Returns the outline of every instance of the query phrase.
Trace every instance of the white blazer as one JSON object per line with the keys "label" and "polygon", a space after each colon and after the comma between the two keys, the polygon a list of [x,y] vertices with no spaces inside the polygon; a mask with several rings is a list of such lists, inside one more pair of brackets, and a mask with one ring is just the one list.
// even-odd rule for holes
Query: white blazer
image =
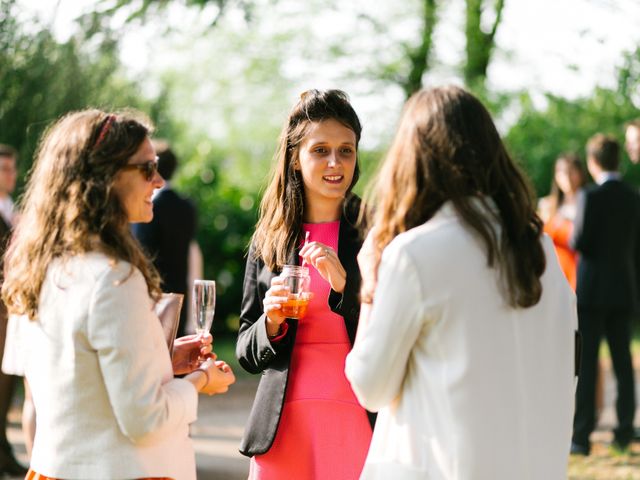
{"label": "white blazer", "polygon": [[189,381],[173,378],[171,360],[159,321],[153,311],[146,283],[141,273],[127,262],[114,262],[100,252],[57,259],[49,267],[42,287],[37,321],[24,319],[25,373],[31,387],[37,415],[37,427],[31,467],[40,474],[62,479],[129,479],[145,477],[169,477],[179,480],[196,480],[195,455],[188,433],[190,423],[196,419],[197,391]]}
{"label": "white blazer", "polygon": [[346,363],[346,373],[359,400],[369,410],[379,411],[371,445],[361,479],[552,480],[565,479],[571,438],[574,396],[574,331],[577,326],[575,297],[558,265],[552,243],[547,236],[543,241],[547,264],[542,280],[543,294],[538,304],[528,309],[512,309],[500,294],[496,269],[489,269],[483,244],[462,222],[449,202],[427,223],[398,236],[383,252],[375,298],[366,330],[360,333]]}

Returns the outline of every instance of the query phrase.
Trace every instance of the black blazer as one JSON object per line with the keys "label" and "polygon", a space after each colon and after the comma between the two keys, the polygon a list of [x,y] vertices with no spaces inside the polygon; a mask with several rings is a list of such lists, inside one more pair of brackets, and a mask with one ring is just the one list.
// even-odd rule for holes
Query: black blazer
{"label": "black blazer", "polygon": [[[189,250],[191,241],[195,238],[196,228],[196,210],[191,201],[182,197],[170,188],[160,191],[153,201],[154,216],[151,222],[136,224],[132,227],[134,235],[138,238],[146,253],[150,256],[162,279],[162,291],[167,292],[180,293],[185,295],[185,306],[189,295],[187,284]],[[186,323],[186,308],[181,309],[179,336],[184,334]]]}
{"label": "black blazer", "polygon": [[625,313],[637,310],[640,282],[640,196],[636,190],[621,180],[608,180],[601,185],[588,187],[579,197],[572,241],[572,245],[579,253],[576,293],[579,307],[595,309],[615,309]]}
{"label": "black blazer", "polygon": [[[242,367],[249,372],[262,375],[241,444],[240,451],[243,455],[250,456],[267,452],[274,441],[284,402],[287,386],[289,366],[297,329],[297,319],[286,319],[289,326],[285,337],[273,345],[267,337],[265,324],[266,316],[263,311],[263,301],[266,292],[270,287],[271,279],[279,274],[268,269],[261,260],[255,260],[253,244],[249,251],[245,273],[239,333],[236,349],[236,355]],[[343,316],[348,336],[353,346],[360,309],[358,296],[361,279],[356,257],[362,245],[362,239],[356,225],[360,200],[352,195],[341,218],[338,245],[338,256],[347,273],[345,290],[342,295],[332,290],[328,299],[329,306],[333,312]],[[295,251],[290,260],[291,264],[299,264],[298,251]],[[369,415],[372,427],[375,416]]]}

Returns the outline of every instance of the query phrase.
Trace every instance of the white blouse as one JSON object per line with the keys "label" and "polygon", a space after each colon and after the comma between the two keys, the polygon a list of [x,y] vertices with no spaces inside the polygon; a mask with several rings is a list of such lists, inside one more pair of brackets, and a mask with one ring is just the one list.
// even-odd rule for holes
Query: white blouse
{"label": "white blouse", "polygon": [[575,298],[558,265],[550,238],[543,240],[548,265],[542,278],[543,294],[538,304],[525,310],[508,307],[499,291],[497,271],[488,267],[483,243],[462,224],[451,204],[446,204],[429,222],[398,236],[383,252],[375,298],[366,329],[360,333],[346,363],[346,373],[359,400],[366,408],[379,412],[371,445],[361,479],[433,479],[550,480],[566,478],[573,414],[574,390],[574,332],[577,327]]}

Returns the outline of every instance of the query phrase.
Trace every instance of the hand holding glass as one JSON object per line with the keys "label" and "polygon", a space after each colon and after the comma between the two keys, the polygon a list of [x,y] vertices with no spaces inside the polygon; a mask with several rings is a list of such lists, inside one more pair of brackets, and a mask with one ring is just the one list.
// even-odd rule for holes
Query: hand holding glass
{"label": "hand holding glass", "polygon": [[281,276],[284,280],[284,285],[288,287],[288,300],[282,304],[282,314],[288,318],[302,319],[306,313],[308,304],[311,297],[309,290],[310,277],[309,276],[309,269],[305,267],[293,265],[284,265]]}
{"label": "hand holding glass", "polygon": [[215,310],[216,293],[215,286],[215,281],[205,280],[195,280],[192,293],[192,307],[195,325],[195,330],[198,336],[202,338],[209,332],[211,328]]}

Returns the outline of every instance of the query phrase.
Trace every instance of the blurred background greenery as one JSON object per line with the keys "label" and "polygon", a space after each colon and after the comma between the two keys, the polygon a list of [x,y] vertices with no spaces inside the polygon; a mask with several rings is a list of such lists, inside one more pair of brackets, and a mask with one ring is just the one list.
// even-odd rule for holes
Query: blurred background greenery
{"label": "blurred background greenery", "polygon": [[[157,125],[157,136],[169,139],[182,162],[175,186],[198,204],[199,215],[198,240],[204,253],[206,277],[218,281],[219,292],[214,331],[229,332],[237,329],[246,248],[255,221],[261,190],[267,177],[279,129],[297,95],[306,88],[331,86],[347,90],[363,118],[365,133],[360,153],[364,176],[357,189],[361,193],[389,143],[404,98],[422,86],[451,81],[467,86],[486,102],[497,120],[511,153],[529,174],[539,196],[548,193],[553,162],[561,151],[583,152],[586,139],[597,131],[612,133],[623,141],[623,123],[640,115],[640,34],[628,49],[610,52],[617,66],[611,77],[582,95],[564,95],[529,86],[502,89],[495,76],[519,76],[515,62],[509,71],[510,36],[500,36],[506,9],[523,0],[381,0],[377,2],[321,0],[117,0],[39,2],[45,14],[37,16],[24,0],[0,0],[0,142],[13,145],[21,151],[20,172],[23,186],[40,135],[50,122],[67,111],[92,106],[112,109],[131,106],[147,112]],[[625,16],[625,7],[636,5],[631,13],[639,20],[640,8],[632,1],[582,0],[585,5],[612,9]],[[60,28],[58,20],[64,7],[75,10],[72,22]],[[626,177],[640,184],[640,170],[624,163]],[[542,43],[553,24],[543,23],[538,37],[526,41]],[[504,68],[491,77],[491,67],[498,57]],[[579,74],[581,65],[569,65]]]}

